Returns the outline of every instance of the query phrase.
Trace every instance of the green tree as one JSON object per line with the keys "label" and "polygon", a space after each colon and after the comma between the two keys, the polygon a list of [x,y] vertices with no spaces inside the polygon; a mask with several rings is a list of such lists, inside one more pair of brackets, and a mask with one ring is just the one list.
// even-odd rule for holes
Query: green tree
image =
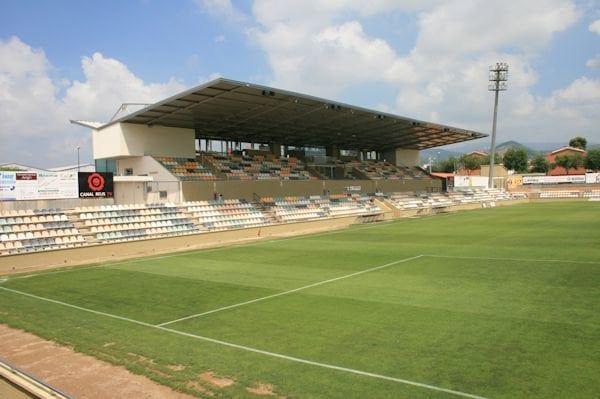
{"label": "green tree", "polygon": [[527,153],[525,149],[519,148],[509,148],[505,153],[503,157],[503,164],[507,169],[512,170],[519,172],[523,172],[527,170]]}
{"label": "green tree", "polygon": [[437,162],[433,165],[433,171],[438,172],[442,172],[451,173],[455,171],[458,164],[459,164],[459,160],[455,157],[452,156],[444,160],[441,160]]}
{"label": "green tree", "polygon": [[557,156],[555,160],[555,165],[565,168],[568,175],[570,169],[575,169],[584,166],[584,157],[579,154],[566,154],[568,155]]}
{"label": "green tree", "polygon": [[580,148],[585,150],[587,145],[587,141],[584,137],[576,136],[569,141],[569,146],[577,148]]}
{"label": "green tree", "polygon": [[460,158],[460,162],[462,166],[470,171],[477,169],[481,166],[482,162],[482,157],[472,154],[466,154],[468,155],[464,155]]}
{"label": "green tree", "polygon": [[20,171],[24,171],[24,169],[16,167],[14,167],[2,166],[1,168],[0,166],[0,171],[14,171],[16,172]]}
{"label": "green tree", "polygon": [[[496,164],[497,165],[502,163],[502,156],[498,153],[496,153],[494,159],[494,164]],[[491,156],[488,154],[481,163],[481,164],[488,165],[491,163]]]}
{"label": "green tree", "polygon": [[538,173],[546,173],[548,172],[550,168],[550,164],[546,157],[543,154],[539,154],[532,159],[531,164],[531,172]]}
{"label": "green tree", "polygon": [[600,148],[598,149],[592,149],[588,151],[586,156],[585,159],[585,165],[588,169],[596,171],[600,170]]}

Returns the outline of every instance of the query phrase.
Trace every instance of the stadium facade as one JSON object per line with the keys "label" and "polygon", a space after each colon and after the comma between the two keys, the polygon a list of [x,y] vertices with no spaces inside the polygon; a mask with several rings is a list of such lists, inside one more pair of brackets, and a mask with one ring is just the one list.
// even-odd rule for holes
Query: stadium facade
{"label": "stadium facade", "polygon": [[[482,133],[418,120],[307,95],[249,83],[220,78],[180,93],[113,121],[103,124],[76,120],[72,122],[92,129],[94,159],[98,171],[113,172],[115,176],[115,202],[120,203],[169,201],[178,202],[211,198],[217,193],[228,198],[248,198],[253,196],[314,195],[322,193],[342,193],[350,187],[359,192],[392,191],[438,191],[442,181],[428,175],[416,180],[411,172],[393,179],[369,177],[359,171],[353,174],[344,169],[343,162],[373,160],[408,169],[418,167],[420,150],[485,137]],[[221,153],[263,157],[270,162],[282,158],[297,159],[308,172],[304,176],[279,174],[269,177],[264,174],[237,175],[206,158],[217,145]]]}

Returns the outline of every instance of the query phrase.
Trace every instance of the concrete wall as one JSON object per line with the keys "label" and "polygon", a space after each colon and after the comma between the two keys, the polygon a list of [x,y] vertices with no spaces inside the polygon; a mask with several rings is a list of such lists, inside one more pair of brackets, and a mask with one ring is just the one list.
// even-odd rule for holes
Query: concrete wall
{"label": "concrete wall", "polygon": [[183,201],[210,200],[215,192],[222,194],[225,199],[234,198],[244,198],[252,201],[254,193],[261,197],[273,197],[296,196],[321,195],[328,190],[330,194],[343,194],[347,186],[360,187],[358,192],[367,193],[372,193],[378,190],[384,192],[401,192],[410,191],[414,192],[433,191],[441,191],[442,180],[405,180],[401,181],[385,180],[322,180],[288,181],[271,180],[257,181],[226,181],[204,182],[182,182],[183,196]]}
{"label": "concrete wall", "polygon": [[161,163],[157,161],[151,156],[143,156],[139,157],[132,157],[119,159],[117,162],[117,174],[123,176],[125,175],[125,169],[129,168],[133,170],[133,175],[146,175],[152,177],[154,181],[178,181],[178,179],[167,170]]}
{"label": "concrete wall", "polygon": [[116,123],[101,130],[93,131],[92,135],[94,159],[115,158],[150,155],[195,158],[195,131],[190,129],[167,127],[156,125],[152,126],[123,123]]}
{"label": "concrete wall", "polygon": [[36,200],[20,201],[0,201],[0,211],[17,210],[41,209],[56,208],[68,209],[86,206],[92,206],[111,205],[115,203],[113,198],[83,199],[75,198],[73,199]]}
{"label": "concrete wall", "polygon": [[[149,182],[115,182],[115,203],[119,204],[142,203],[146,202],[151,203],[166,202],[179,203],[181,199],[180,181],[165,168],[161,163],[157,161],[151,156],[145,156],[141,157],[132,157],[119,159],[117,163],[118,175],[125,175],[125,170],[129,168],[132,169],[134,175],[145,175],[152,177],[153,181]],[[168,195],[164,198],[160,197],[161,190]]]}
{"label": "concrete wall", "polygon": [[396,165],[417,166],[420,164],[420,154],[419,150],[403,149],[399,148],[394,150],[382,153],[384,159],[388,162],[392,163]]}
{"label": "concrete wall", "polygon": [[114,204],[127,204],[146,203],[146,182],[114,182]]}

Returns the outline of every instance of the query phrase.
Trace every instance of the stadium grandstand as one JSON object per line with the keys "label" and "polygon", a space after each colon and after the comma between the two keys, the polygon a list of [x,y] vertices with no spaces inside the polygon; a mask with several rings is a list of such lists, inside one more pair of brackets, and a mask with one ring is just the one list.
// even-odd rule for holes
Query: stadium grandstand
{"label": "stadium grandstand", "polygon": [[[142,197],[146,202],[161,199],[177,202],[214,199],[214,194],[218,193],[229,199],[250,198],[255,194],[259,196],[313,195],[324,193],[342,194],[348,184],[343,180],[363,180],[359,192],[422,190],[439,190],[441,183],[418,168],[420,150],[485,137],[480,133],[417,120],[269,87],[224,79],[217,79],[174,96],[105,124],[82,121],[71,121],[92,129],[94,158],[98,172],[111,172],[115,175],[117,202],[127,203]],[[250,180],[254,184],[238,184]],[[330,180],[324,186],[321,180]]]}

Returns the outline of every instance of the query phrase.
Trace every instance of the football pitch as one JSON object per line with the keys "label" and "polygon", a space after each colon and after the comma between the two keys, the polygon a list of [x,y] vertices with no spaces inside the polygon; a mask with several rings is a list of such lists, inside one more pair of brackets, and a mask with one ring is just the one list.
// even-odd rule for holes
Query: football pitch
{"label": "football pitch", "polygon": [[[600,202],[556,202],[520,205],[358,226],[345,230],[241,245],[10,277],[0,284],[0,322],[64,344],[198,397],[257,397],[246,388],[271,383],[276,396],[295,398],[596,398],[600,388]],[[218,389],[197,377],[208,371],[233,379],[233,385]]]}

